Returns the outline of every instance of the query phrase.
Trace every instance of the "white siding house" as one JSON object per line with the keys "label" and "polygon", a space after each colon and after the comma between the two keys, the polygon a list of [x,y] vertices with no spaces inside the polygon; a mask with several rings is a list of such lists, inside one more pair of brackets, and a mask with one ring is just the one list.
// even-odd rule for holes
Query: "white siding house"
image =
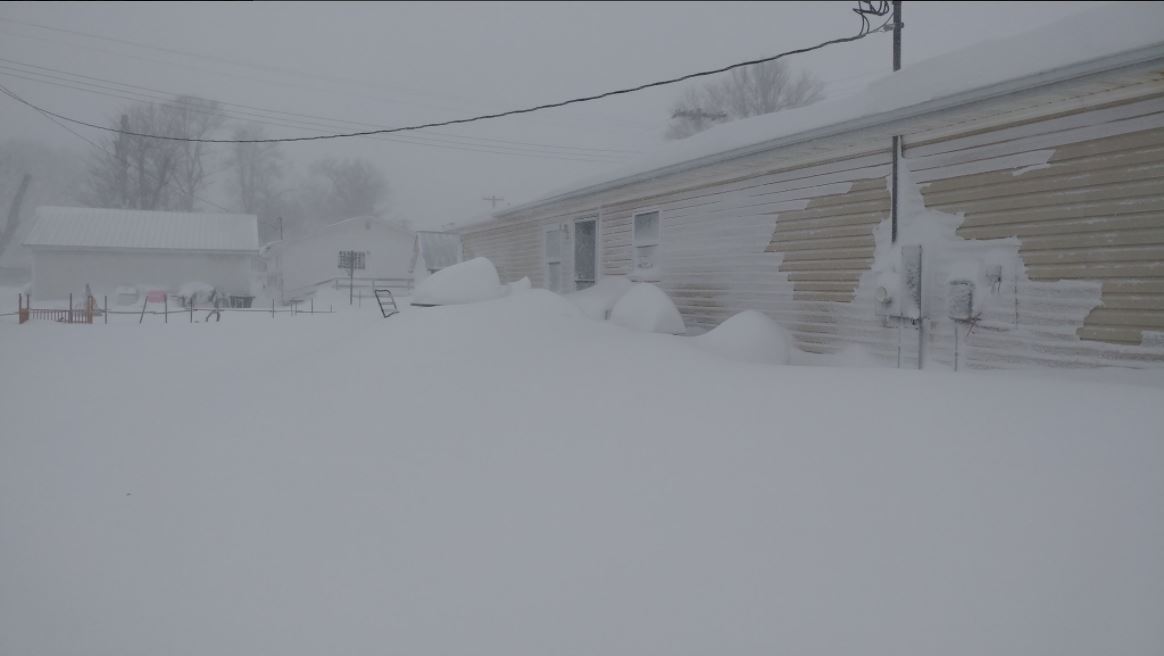
{"label": "white siding house", "polygon": [[206,283],[229,295],[252,295],[255,284],[258,248],[257,218],[253,215],[215,214],[64,207],[40,207],[34,224],[23,243],[32,256],[32,297],[43,300],[67,298],[71,294],[82,294],[87,284],[94,295],[112,295],[118,287],[133,286],[141,290],[158,289],[176,294],[185,283]]}
{"label": "white siding house", "polygon": [[[728,124],[665,147],[644,160],[529,203],[498,212],[485,222],[461,228],[467,257],[489,257],[506,282],[528,275],[534,283],[563,293],[586,287],[590,272],[655,282],[674,299],[688,327],[699,333],[748,308],[763,311],[786,328],[805,352],[832,353],[857,345],[887,365],[912,367],[930,364],[976,368],[1047,366],[1164,366],[1164,28],[1164,3],[1141,3],[1085,12],[1038,31],[985,43],[908,67],[874,82],[860,95]],[[899,175],[894,189],[891,142],[901,136]]]}
{"label": "white siding house", "polygon": [[414,236],[412,232],[375,217],[356,217],[325,226],[309,235],[270,243],[263,248],[267,269],[267,289],[270,294],[284,302],[301,297],[321,285],[335,281],[346,284],[349,273],[342,260],[343,253],[356,252],[354,277],[357,284],[369,286],[374,283],[396,289],[410,286],[414,244]]}

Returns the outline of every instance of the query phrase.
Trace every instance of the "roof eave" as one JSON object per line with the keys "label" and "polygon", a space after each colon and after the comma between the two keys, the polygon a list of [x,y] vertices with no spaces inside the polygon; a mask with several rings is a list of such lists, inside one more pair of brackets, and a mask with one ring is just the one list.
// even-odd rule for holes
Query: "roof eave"
{"label": "roof eave", "polygon": [[980,102],[1016,92],[1148,63],[1164,58],[1164,43],[1058,68],[1043,72],[932,99],[928,101],[797,133],[643,172],[570,191],[551,197],[519,205],[496,213],[491,221],[464,227],[469,230],[487,226],[523,212],[631,185],[637,183],[750,156],[778,148],[915,118],[971,103]]}

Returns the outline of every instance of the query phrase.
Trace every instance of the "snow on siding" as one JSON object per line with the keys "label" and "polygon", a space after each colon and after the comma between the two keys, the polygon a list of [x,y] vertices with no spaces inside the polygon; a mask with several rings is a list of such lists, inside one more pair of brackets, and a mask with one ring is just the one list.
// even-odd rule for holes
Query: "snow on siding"
{"label": "snow on siding", "polygon": [[462,240],[460,235],[456,233],[425,231],[417,231],[416,236],[416,247],[418,255],[429,271],[436,271],[458,263],[462,261]]}
{"label": "snow on siding", "polygon": [[[909,166],[930,181],[919,187],[927,208],[959,217],[953,249],[934,263],[944,267],[961,257],[989,263],[999,269],[980,272],[977,293],[985,300],[976,327],[964,326],[964,362],[972,366],[990,367],[1071,362],[1095,365],[1164,360],[1164,352],[1143,336],[1164,327],[1164,103],[1157,98],[939,142],[906,151]],[[1053,152],[1044,165],[1015,177],[1016,170],[965,174],[964,164],[1051,146]],[[953,326],[938,314],[929,347],[943,359],[951,360]],[[1001,251],[989,245],[1009,245]]]}
{"label": "snow on siding", "polygon": [[258,252],[257,216],[241,214],[222,214],[69,207],[38,207],[36,222],[24,241],[24,246],[54,248],[159,249],[192,251],[231,251]]}

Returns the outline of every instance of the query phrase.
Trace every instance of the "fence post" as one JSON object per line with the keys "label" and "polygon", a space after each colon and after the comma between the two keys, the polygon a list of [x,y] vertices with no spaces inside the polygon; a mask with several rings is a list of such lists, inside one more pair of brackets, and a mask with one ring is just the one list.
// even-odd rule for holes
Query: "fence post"
{"label": "fence post", "polygon": [[189,322],[191,323],[193,322],[194,308],[194,298],[192,294],[189,301]]}
{"label": "fence post", "polygon": [[164,323],[168,323],[168,294],[163,297],[164,309]]}
{"label": "fence post", "polygon": [[272,297],[271,306],[271,315],[273,319],[275,315],[275,301]]}
{"label": "fence post", "polygon": [[103,305],[104,309],[103,313],[104,319],[104,323],[107,324],[108,322],[108,311],[107,294],[103,298]]}
{"label": "fence post", "polygon": [[69,306],[67,316],[67,323],[72,324],[73,322],[73,295],[74,294],[70,293],[69,298]]}
{"label": "fence post", "polygon": [[314,311],[314,301],[313,296],[310,300],[310,311],[313,315]]}

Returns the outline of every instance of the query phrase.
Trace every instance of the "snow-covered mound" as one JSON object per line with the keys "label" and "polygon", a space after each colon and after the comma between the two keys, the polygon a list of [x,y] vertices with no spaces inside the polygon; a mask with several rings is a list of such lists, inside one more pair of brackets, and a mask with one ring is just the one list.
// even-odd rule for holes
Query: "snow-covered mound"
{"label": "snow-covered mound", "polygon": [[418,284],[414,292],[412,303],[418,305],[448,305],[470,303],[498,298],[508,293],[508,288],[502,285],[495,267],[488,259],[480,257],[445,268],[433,274]]}
{"label": "snow-covered mound", "polygon": [[734,360],[774,364],[789,364],[793,348],[792,340],[781,326],[764,314],[754,310],[747,310],[733,316],[706,334],[693,338],[692,342],[709,351]]}
{"label": "snow-covered mound", "polygon": [[519,280],[514,282],[508,283],[507,287],[510,293],[516,292],[527,291],[532,288],[532,283],[528,277],[524,277]]}
{"label": "snow-covered mound", "polygon": [[566,295],[568,299],[572,302],[589,318],[597,320],[606,320],[617,301],[632,287],[632,283],[624,277],[606,277],[587,289]]}
{"label": "snow-covered mound", "polygon": [[653,284],[645,283],[637,283],[615,303],[610,316],[611,321],[624,327],[639,331],[672,334],[684,334],[686,330],[682,319],[675,305],[665,293]]}

